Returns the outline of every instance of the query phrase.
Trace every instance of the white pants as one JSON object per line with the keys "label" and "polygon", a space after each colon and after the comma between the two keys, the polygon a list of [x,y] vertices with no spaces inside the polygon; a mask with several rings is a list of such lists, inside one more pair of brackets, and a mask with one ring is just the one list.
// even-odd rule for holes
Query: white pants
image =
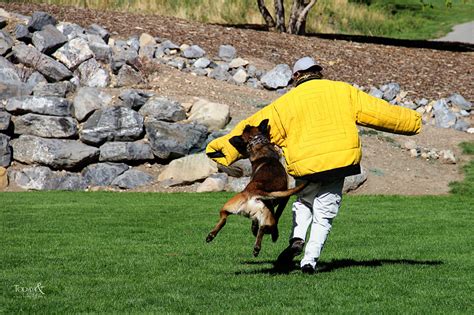
{"label": "white pants", "polygon": [[[342,198],[342,191],[344,180],[343,178],[334,181],[322,183],[311,183],[302,191],[298,195],[298,199],[293,205],[292,209],[293,213],[293,226],[292,233],[290,238],[299,238],[304,240],[306,244],[304,255],[300,265],[303,266],[309,263],[314,269],[316,264],[332,226],[332,221],[338,213]],[[306,243],[306,237],[310,224],[311,226],[309,239]],[[300,184],[297,181],[296,185]]]}

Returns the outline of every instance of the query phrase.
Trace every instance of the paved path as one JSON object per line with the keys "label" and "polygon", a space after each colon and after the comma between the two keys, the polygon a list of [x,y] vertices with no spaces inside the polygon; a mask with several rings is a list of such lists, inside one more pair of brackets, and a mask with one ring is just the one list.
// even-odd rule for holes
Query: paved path
{"label": "paved path", "polygon": [[457,25],[453,27],[453,31],[449,33],[445,36],[436,40],[441,41],[452,41],[468,43],[474,44],[474,21],[473,21],[466,23]]}

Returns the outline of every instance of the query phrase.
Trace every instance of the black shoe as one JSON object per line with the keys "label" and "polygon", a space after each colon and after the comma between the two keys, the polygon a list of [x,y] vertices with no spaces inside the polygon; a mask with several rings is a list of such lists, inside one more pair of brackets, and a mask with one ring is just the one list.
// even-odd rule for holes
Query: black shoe
{"label": "black shoe", "polygon": [[286,268],[292,268],[293,262],[293,258],[301,254],[303,250],[304,246],[304,242],[302,239],[298,238],[293,238],[295,239],[290,240],[290,245],[282,251],[278,257],[276,262],[275,263],[275,267],[279,269]]}
{"label": "black shoe", "polygon": [[301,267],[301,269],[302,273],[307,274],[313,274],[315,273],[315,269],[309,264],[305,264],[305,265]]}

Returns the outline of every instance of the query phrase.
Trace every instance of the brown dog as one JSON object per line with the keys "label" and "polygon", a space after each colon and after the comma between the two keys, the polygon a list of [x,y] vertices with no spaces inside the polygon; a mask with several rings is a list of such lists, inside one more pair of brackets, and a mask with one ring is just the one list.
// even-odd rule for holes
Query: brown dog
{"label": "brown dog", "polygon": [[[270,143],[269,136],[268,118],[262,121],[258,127],[247,125],[244,130],[242,135],[233,137],[229,141],[239,152],[243,157],[248,157],[252,165],[252,173],[251,180],[244,190],[226,202],[220,211],[220,219],[212,231],[208,234],[206,241],[210,243],[225,224],[228,215],[233,214],[243,215],[252,219],[252,231],[256,238],[253,254],[256,258],[260,252],[262,239],[264,234],[272,234],[272,241],[276,241],[278,237],[278,221],[288,201],[290,196],[302,190],[307,184],[303,184],[288,190],[287,176],[286,172],[279,160],[279,154],[274,145]],[[222,156],[221,151],[208,154],[209,158]],[[279,205],[275,214],[274,210],[275,205]]]}

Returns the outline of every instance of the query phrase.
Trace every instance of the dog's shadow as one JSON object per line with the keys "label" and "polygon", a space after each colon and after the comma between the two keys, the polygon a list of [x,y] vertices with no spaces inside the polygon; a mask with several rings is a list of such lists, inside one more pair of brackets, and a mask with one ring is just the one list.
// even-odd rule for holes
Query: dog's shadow
{"label": "dog's shadow", "polygon": [[[328,262],[320,261],[317,266],[317,273],[332,272],[339,269],[357,267],[381,267],[384,265],[392,265],[396,264],[403,265],[418,265],[435,266],[442,265],[443,261],[433,260],[422,260],[400,259],[379,259],[365,260],[343,259],[336,259]],[[247,265],[257,265],[272,264],[272,268],[265,268],[257,270],[247,270],[235,272],[236,275],[257,274],[269,274],[273,275],[284,274],[289,274],[295,270],[299,270],[299,263],[295,262],[290,264],[282,264],[277,261],[267,260],[262,260],[260,261],[243,261],[240,263]]]}

